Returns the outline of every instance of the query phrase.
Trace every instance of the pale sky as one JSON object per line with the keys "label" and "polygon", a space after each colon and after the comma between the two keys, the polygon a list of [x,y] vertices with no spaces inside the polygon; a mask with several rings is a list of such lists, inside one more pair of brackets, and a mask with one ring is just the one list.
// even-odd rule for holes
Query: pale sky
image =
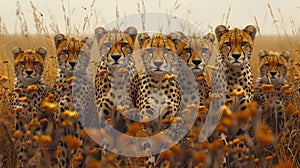
{"label": "pale sky", "polygon": [[[223,17],[227,12],[230,7],[230,14],[228,18],[228,24],[232,27],[238,27],[242,28],[249,24],[257,25],[254,18],[256,18],[262,34],[277,34],[276,24],[280,33],[284,34],[285,32],[291,34],[293,29],[299,33],[300,29],[300,0],[272,0],[268,1],[260,0],[177,0],[178,8],[174,9],[176,0],[144,0],[146,11],[154,11],[164,13],[168,13],[188,21],[204,32],[211,32],[218,24],[226,24],[226,17],[222,20]],[[67,31],[65,28],[64,13],[62,7],[62,2],[70,15],[71,27],[77,28],[81,34],[84,21],[84,17],[90,14],[90,7],[93,0],[32,0],[33,3],[43,15],[44,24],[50,29],[50,15],[54,16],[55,22],[60,24],[59,30],[63,33]],[[105,26],[109,23],[113,22],[116,18],[116,4],[118,4],[119,16],[121,18],[126,15],[137,14],[138,3],[141,4],[142,0],[95,0],[95,4],[93,8],[93,16],[89,19],[90,25],[86,31],[92,32],[98,26]],[[16,14],[17,0],[0,0],[0,15],[2,19],[0,24],[5,24],[10,33],[20,32],[20,26]],[[21,9],[24,14],[27,23],[29,27],[30,32],[35,33],[36,31],[33,16],[33,11],[30,5],[30,0],[20,0]],[[267,4],[269,3],[273,11],[276,22],[274,23]],[[147,22],[154,22],[160,25],[161,19],[146,21]],[[73,28],[72,33],[76,33]]]}

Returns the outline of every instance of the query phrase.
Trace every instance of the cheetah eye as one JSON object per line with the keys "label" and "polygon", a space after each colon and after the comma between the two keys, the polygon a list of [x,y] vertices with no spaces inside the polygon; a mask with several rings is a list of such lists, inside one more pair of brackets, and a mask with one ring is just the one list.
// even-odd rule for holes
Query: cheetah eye
{"label": "cheetah eye", "polygon": [[40,63],[37,61],[36,61],[32,64],[37,65]]}
{"label": "cheetah eye", "polygon": [[241,46],[244,46],[248,44],[248,42],[247,41],[243,41],[241,44]]}
{"label": "cheetah eye", "polygon": [[149,48],[148,47],[145,51],[150,54],[152,54],[153,50]]}
{"label": "cheetah eye", "polygon": [[24,61],[20,61],[19,64],[24,65],[25,65],[25,62]]}
{"label": "cheetah eye", "polygon": [[185,48],[185,50],[184,48],[185,52],[190,53],[191,52],[191,48]]}
{"label": "cheetah eye", "polygon": [[229,47],[231,46],[231,43],[229,42],[225,42],[224,44]]}
{"label": "cheetah eye", "polygon": [[169,49],[164,49],[164,54],[168,54],[171,50]]}
{"label": "cheetah eye", "polygon": [[204,53],[208,52],[208,48],[202,48],[202,53]]}
{"label": "cheetah eye", "polygon": [[67,55],[68,55],[69,51],[67,50],[63,50],[63,53]]}
{"label": "cheetah eye", "polygon": [[79,51],[78,54],[80,56],[82,56],[86,55],[86,52],[82,51]]}
{"label": "cheetah eye", "polygon": [[265,66],[270,66],[270,64],[269,63],[265,63]]}
{"label": "cheetah eye", "polygon": [[111,48],[112,45],[111,44],[107,42],[108,43],[104,43],[103,45],[108,48]]}
{"label": "cheetah eye", "polygon": [[126,42],[122,42],[121,45],[122,48],[128,46],[128,43]]}

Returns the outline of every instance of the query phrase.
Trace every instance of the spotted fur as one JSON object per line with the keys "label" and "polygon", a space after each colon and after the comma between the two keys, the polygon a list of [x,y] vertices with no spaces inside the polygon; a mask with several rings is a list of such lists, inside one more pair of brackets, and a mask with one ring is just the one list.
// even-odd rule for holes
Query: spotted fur
{"label": "spotted fur", "polygon": [[[53,93],[58,106],[54,116],[57,134],[55,135],[57,142],[57,157],[58,165],[62,167],[71,166],[77,167],[82,165],[82,160],[74,160],[74,158],[83,157],[81,151],[78,147],[74,149],[68,149],[67,144],[64,140],[67,135],[71,135],[80,141],[80,148],[85,142],[85,137],[81,135],[82,128],[97,127],[98,124],[96,104],[94,95],[94,91],[91,77],[87,70],[90,62],[91,54],[91,48],[94,41],[90,38],[85,38],[81,40],[74,37],[68,38],[62,34],[58,34],[54,38],[57,56],[57,62],[59,67],[56,79],[56,83],[53,89]],[[69,116],[65,114],[76,111],[76,116],[73,115],[68,117]],[[66,125],[71,122],[70,126]]]}
{"label": "spotted fur", "polygon": [[40,137],[45,129],[45,125],[43,125],[39,122],[41,118],[48,117],[40,108],[40,104],[43,99],[47,96],[49,89],[48,85],[44,81],[43,77],[44,67],[44,62],[47,52],[45,48],[40,48],[36,50],[28,49],[23,50],[20,48],[14,48],[13,51],[14,60],[15,64],[14,65],[15,81],[12,93],[12,105],[15,116],[14,117],[14,121],[15,129],[13,135],[13,140],[15,144],[17,155],[16,153],[17,159],[16,167],[25,167],[28,161],[33,155],[35,151],[34,149],[38,145],[32,140],[33,136]]}
{"label": "spotted fur", "polygon": [[[209,102],[209,79],[209,75],[207,71],[206,67],[213,53],[214,48],[213,47],[213,43],[216,37],[211,33],[209,33],[203,37],[195,36],[196,35],[190,36],[186,36],[182,34],[174,35],[176,33],[181,33],[179,32],[169,34],[176,45],[177,51],[178,56],[183,59],[183,60],[191,71],[193,72],[194,78],[198,85],[198,89],[197,89],[187,88],[187,93],[183,92],[182,94],[187,94],[192,99],[196,99],[191,96],[197,96],[200,100],[198,105],[202,106],[206,105],[208,108]],[[186,74],[187,72],[181,73],[180,80],[183,83],[188,81]],[[193,95],[196,93],[191,93],[195,91],[195,90],[199,90],[198,95]],[[186,84],[183,86],[191,87],[191,84]],[[187,104],[188,100],[182,100]]]}
{"label": "spotted fur", "polygon": [[[261,108],[263,120],[271,127],[273,131],[275,131],[283,128],[285,107],[289,104],[288,99],[286,94],[282,91],[280,91],[283,86],[287,84],[286,76],[289,66],[289,60],[290,54],[286,51],[281,53],[277,52],[268,51],[262,50],[259,54],[260,60],[259,65],[259,69],[260,77],[257,79],[255,89],[255,95],[254,100],[258,102]],[[269,90],[264,88],[265,85],[272,85],[273,89]],[[275,124],[275,123],[278,123],[277,128]]]}
{"label": "spotted fur", "polygon": [[97,42],[98,48],[100,55],[100,62],[97,71],[95,79],[95,83],[97,104],[99,108],[101,115],[107,120],[108,118],[115,128],[122,132],[126,132],[126,125],[124,119],[122,115],[122,111],[117,111],[117,107],[123,107],[128,106],[128,108],[134,108],[135,100],[136,88],[135,83],[137,83],[136,79],[137,73],[133,59],[132,55],[134,48],[134,42],[137,34],[137,30],[133,27],[129,27],[124,31],[114,29],[108,32],[104,27],[99,27],[95,29],[95,35]]}
{"label": "spotted fur", "polygon": [[[211,85],[212,91],[212,95],[219,95],[216,97],[212,98],[211,108],[215,108],[214,111],[218,111],[217,107],[222,107],[225,103],[224,101],[220,101],[220,97],[227,100],[226,105],[230,107],[231,111],[235,113],[242,111],[246,109],[246,105],[252,101],[254,92],[253,85],[253,78],[249,62],[252,56],[252,52],[256,33],[256,28],[251,25],[246,26],[244,29],[234,28],[230,30],[224,25],[220,25],[216,27],[215,31],[218,41],[219,54],[217,58],[216,70],[213,72]],[[245,162],[244,155],[249,151],[244,142],[238,145],[239,147],[244,148],[244,153],[230,154],[225,162],[229,165],[233,166],[232,163],[236,166],[246,166],[250,162]],[[249,121],[244,122],[240,122],[237,127],[231,128],[226,133],[227,140],[230,141],[235,138],[242,135],[247,135],[249,125]],[[231,94],[235,90],[243,94],[237,96]]]}

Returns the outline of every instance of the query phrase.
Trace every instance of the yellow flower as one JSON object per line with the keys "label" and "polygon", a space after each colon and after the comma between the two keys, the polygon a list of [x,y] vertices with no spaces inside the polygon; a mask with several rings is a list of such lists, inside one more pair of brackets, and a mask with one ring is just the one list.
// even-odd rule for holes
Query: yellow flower
{"label": "yellow flower", "polygon": [[99,76],[100,74],[101,76],[107,73],[109,71],[105,70],[100,70],[99,72]]}
{"label": "yellow flower", "polygon": [[204,80],[204,77],[202,76],[200,76],[195,79],[198,81]]}
{"label": "yellow flower", "polygon": [[77,78],[73,76],[71,77],[70,77],[67,79],[66,80],[67,83],[70,83],[76,79]]}
{"label": "yellow flower", "polygon": [[51,136],[47,135],[42,135],[40,139],[40,142],[45,146],[52,142],[52,140]]}
{"label": "yellow flower", "polygon": [[265,146],[268,145],[272,144],[274,142],[274,138],[272,134],[271,133],[271,132],[266,124],[263,124],[260,126],[261,127],[257,129],[255,133],[257,138],[258,138],[258,140],[261,144]]}
{"label": "yellow flower", "polygon": [[234,90],[230,93],[230,96],[235,96],[239,97],[245,95],[245,91],[244,90],[240,91]]}
{"label": "yellow flower", "polygon": [[80,146],[80,140],[75,137],[74,137],[71,135],[66,135],[64,138],[64,140],[67,145],[68,149],[72,150],[73,149],[79,148]]}
{"label": "yellow flower", "polygon": [[25,89],[28,91],[38,91],[39,87],[38,89],[37,85],[32,84],[34,85],[30,85]]}
{"label": "yellow flower", "polygon": [[19,102],[28,100],[27,99],[27,97],[21,97],[16,100]]}
{"label": "yellow flower", "polygon": [[165,74],[163,78],[165,80],[171,80],[175,79],[175,75],[174,74],[168,75],[170,74]]}

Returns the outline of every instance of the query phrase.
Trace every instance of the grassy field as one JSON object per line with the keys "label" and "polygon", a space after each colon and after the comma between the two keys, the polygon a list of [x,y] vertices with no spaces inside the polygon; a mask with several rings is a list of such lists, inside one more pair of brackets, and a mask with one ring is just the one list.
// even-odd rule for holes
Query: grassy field
{"label": "grassy field", "polygon": [[[4,121],[4,113],[6,113],[9,105],[9,100],[10,90],[12,87],[14,80],[13,65],[14,65],[12,53],[12,49],[17,46],[23,48],[37,48],[42,46],[47,48],[48,52],[46,60],[45,73],[45,79],[49,84],[53,85],[55,80],[57,70],[56,55],[52,35],[43,35],[31,35],[27,36],[15,35],[8,35],[0,36],[1,51],[0,54],[0,63],[1,67],[0,72],[1,78],[8,77],[8,81],[4,83],[5,82],[0,82],[1,86],[0,92],[1,96],[0,108],[2,112],[0,121]],[[291,60],[295,60],[295,62],[300,62],[300,51],[299,53],[300,45],[298,42],[300,37],[295,36],[291,37],[267,36],[258,36],[255,40],[255,45],[251,62],[252,71],[253,71],[255,79],[257,78],[258,74],[258,65],[259,61],[258,56],[258,52],[263,49],[267,50],[280,51],[291,51]],[[300,155],[298,150],[300,141],[300,130],[299,125],[293,125],[292,130],[287,130],[285,137],[290,136],[292,137],[288,138],[280,138],[283,134],[274,135],[274,137],[278,139],[274,140],[280,145],[274,156],[278,156],[278,159],[282,161],[279,165],[281,166],[285,165],[288,167],[292,165],[296,166],[296,167],[300,165],[298,159]],[[90,67],[91,71],[95,70],[94,62],[98,61],[97,55],[98,55],[97,51],[93,51],[93,55],[92,62]],[[264,161],[262,164],[269,165],[266,167],[271,167],[275,165],[268,161]],[[300,109],[300,108],[298,103],[295,110]],[[286,146],[291,153],[287,153]],[[260,156],[260,159],[264,159],[265,156]],[[213,63],[214,57],[211,60]]]}

